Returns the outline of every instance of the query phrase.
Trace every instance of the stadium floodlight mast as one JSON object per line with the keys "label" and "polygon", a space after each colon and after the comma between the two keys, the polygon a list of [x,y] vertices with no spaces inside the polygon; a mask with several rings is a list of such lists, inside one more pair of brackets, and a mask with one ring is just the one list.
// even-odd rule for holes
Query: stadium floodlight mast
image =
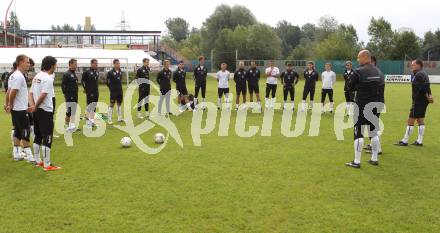
{"label": "stadium floodlight mast", "polygon": [[11,7],[13,2],[15,1],[13,0],[11,0],[11,2],[9,4],[5,14],[4,23],[4,37],[5,35],[4,45],[7,46],[7,18],[10,8]]}

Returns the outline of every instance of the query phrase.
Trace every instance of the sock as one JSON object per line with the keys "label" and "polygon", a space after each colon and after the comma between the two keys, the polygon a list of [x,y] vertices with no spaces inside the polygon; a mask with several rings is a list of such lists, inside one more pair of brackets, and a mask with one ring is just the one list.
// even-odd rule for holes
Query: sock
{"label": "sock", "polygon": [[381,140],[379,135],[378,137],[378,153],[382,152],[381,145]]}
{"label": "sock", "polygon": [[108,119],[111,120],[112,119],[113,109],[114,108],[110,107],[108,109]]}
{"label": "sock", "polygon": [[21,152],[22,150],[20,146],[14,146],[13,148],[13,152],[14,158],[20,158],[21,156]]}
{"label": "sock", "polygon": [[423,138],[425,129],[425,125],[419,125],[418,130],[418,137],[417,142],[421,144],[423,143]]}
{"label": "sock", "polygon": [[239,108],[239,104],[236,104],[236,108]]}
{"label": "sock", "polygon": [[312,99],[310,102],[310,107],[313,108],[314,102]]}
{"label": "sock", "polygon": [[29,159],[27,160],[33,160],[34,156],[31,149],[29,148],[31,147],[27,147],[23,148],[24,153],[25,153],[27,158]]}
{"label": "sock", "polygon": [[197,108],[198,100],[197,98],[194,98],[194,104]]}
{"label": "sock", "polygon": [[118,118],[122,119],[122,111],[121,106],[117,106]]}
{"label": "sock", "polygon": [[354,145],[355,155],[354,163],[360,164],[362,148],[363,148],[364,140],[363,138],[359,138],[354,141]]}
{"label": "sock", "polygon": [[371,160],[374,161],[378,161],[378,155],[379,149],[378,151],[379,145],[380,143],[379,138],[380,137],[376,136],[371,139],[372,153],[372,155]]}
{"label": "sock", "polygon": [[50,156],[51,148],[50,148],[46,146],[42,146],[42,151],[44,166],[45,168],[51,165],[50,160]]}
{"label": "sock", "polygon": [[330,102],[330,109],[333,110],[334,104],[334,102]]}
{"label": "sock", "polygon": [[222,102],[221,98],[218,98],[218,107],[220,108],[222,104]]}
{"label": "sock", "polygon": [[413,132],[414,128],[414,126],[409,126],[408,124],[403,140],[402,138],[402,142],[407,143],[408,143],[409,139]]}
{"label": "sock", "polygon": [[41,162],[40,153],[40,148],[41,146],[35,143],[33,145],[34,154],[34,158],[37,163],[40,163]]}

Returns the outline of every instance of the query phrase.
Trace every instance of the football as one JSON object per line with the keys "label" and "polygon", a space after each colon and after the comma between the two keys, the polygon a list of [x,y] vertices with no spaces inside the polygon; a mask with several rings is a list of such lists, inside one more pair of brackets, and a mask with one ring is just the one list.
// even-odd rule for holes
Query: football
{"label": "football", "polygon": [[122,147],[127,148],[131,146],[132,140],[128,137],[123,137],[120,141],[120,145],[121,143]]}
{"label": "football", "polygon": [[161,133],[157,133],[157,135],[156,133],[154,137],[154,141],[156,144],[160,144],[164,143],[165,139],[165,135]]}

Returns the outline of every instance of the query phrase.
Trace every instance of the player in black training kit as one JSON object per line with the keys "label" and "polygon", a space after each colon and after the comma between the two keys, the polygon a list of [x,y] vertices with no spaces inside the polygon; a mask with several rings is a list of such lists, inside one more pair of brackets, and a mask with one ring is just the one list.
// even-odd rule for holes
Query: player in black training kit
{"label": "player in black training kit", "polygon": [[371,53],[367,50],[362,50],[358,55],[358,59],[360,67],[356,69],[350,79],[349,90],[356,92],[355,102],[359,109],[358,119],[354,119],[355,124],[354,129],[354,141],[355,157],[354,161],[345,164],[348,166],[356,168],[360,168],[362,148],[364,141],[364,136],[363,134],[365,125],[369,127],[369,135],[373,138],[371,139],[372,149],[372,156],[369,164],[377,166],[378,164],[378,145],[380,142],[377,133],[379,129],[379,119],[376,114],[374,108],[380,108],[379,105],[384,105],[379,102],[380,98],[379,91],[380,86],[384,80],[384,76],[381,71],[372,64],[371,63]]}
{"label": "player in black training kit", "polygon": [[310,103],[308,109],[312,109],[313,107],[314,102],[314,98],[316,83],[318,81],[319,75],[317,71],[315,70],[314,63],[310,61],[310,62],[307,63],[307,68],[304,72],[305,83],[303,92],[302,107],[301,111],[305,111],[307,109],[306,106],[306,100],[308,95],[310,94]]}
{"label": "player in black training kit", "polygon": [[350,115],[350,108],[352,104],[354,101],[354,92],[350,91],[349,85],[350,81],[350,78],[354,71],[353,71],[352,67],[352,63],[351,61],[347,61],[345,65],[346,68],[343,75],[345,82],[344,87],[344,91],[346,103],[346,111],[347,115]]}
{"label": "player in black training kit", "polygon": [[123,122],[124,120],[122,116],[122,109],[121,107],[123,99],[122,80],[123,75],[120,66],[120,62],[118,59],[114,59],[113,62],[113,69],[108,72],[107,75],[106,83],[109,88],[110,92],[110,103],[108,111],[108,123],[112,125],[112,119],[113,109],[116,102],[117,105],[118,122]]}
{"label": "player in black training kit", "polygon": [[86,94],[86,98],[87,106],[86,113],[87,121],[86,125],[89,129],[95,126],[94,120],[96,108],[99,97],[98,83],[99,79],[98,65],[98,61],[95,59],[91,59],[91,68],[83,72],[81,82],[82,85]]}
{"label": "player in black training kit", "polygon": [[261,74],[260,70],[257,68],[256,63],[255,61],[251,61],[251,67],[246,73],[246,77],[248,82],[248,86],[250,97],[250,101],[252,104],[253,100],[253,94],[255,93],[259,110],[261,110],[261,104],[259,88],[259,82]]}
{"label": "player in black training kit", "polygon": [[287,70],[281,74],[281,81],[283,86],[284,104],[284,109],[287,110],[287,98],[290,93],[290,98],[292,106],[291,109],[294,110],[294,106],[295,106],[294,102],[295,92],[294,86],[298,83],[299,79],[299,76],[297,72],[293,70],[293,66],[290,62],[287,65]]}
{"label": "player in black training kit", "polygon": [[205,109],[205,105],[206,85],[207,72],[208,73],[206,66],[205,68],[205,58],[201,55],[198,60],[199,60],[199,64],[194,70],[195,89],[194,102],[196,106],[196,111],[198,107],[198,99],[199,91],[201,91],[202,98],[202,102],[201,107],[203,111]]}
{"label": "player in black training kit", "polygon": [[67,126],[67,132],[73,132],[77,130],[75,123],[75,117],[78,101],[78,79],[76,74],[77,64],[77,59],[70,59],[68,65],[69,63],[69,68],[63,75],[62,83],[61,85],[62,91],[64,95],[66,104],[67,104],[66,108],[66,112],[65,123]]}
{"label": "player in black training kit", "polygon": [[160,96],[158,106],[158,115],[161,116],[162,112],[162,107],[164,99],[166,102],[166,116],[171,115],[172,115],[170,108],[171,88],[171,79],[172,73],[170,69],[169,68],[170,64],[170,60],[165,60],[163,64],[163,69],[158,73],[157,77],[157,81],[160,87]]}
{"label": "player in black training kit", "polygon": [[182,112],[186,106],[185,100],[185,96],[189,95],[188,94],[188,93],[185,80],[186,76],[185,66],[183,61],[179,61],[178,69],[173,73],[173,80],[176,84],[176,89],[178,93],[177,102],[178,100],[179,106],[179,110]]}
{"label": "player in black training kit", "polygon": [[150,86],[149,73],[150,75],[149,60],[150,59],[144,58],[143,61],[143,66],[137,70],[136,78],[139,85],[139,94],[138,101],[137,114],[138,118],[143,119],[143,117],[141,113],[142,107],[143,104],[145,107],[146,115],[144,116],[148,117],[149,115],[149,104]]}
{"label": "player in black training kit", "polygon": [[247,85],[246,72],[244,68],[244,62],[242,61],[240,61],[238,70],[234,73],[234,81],[236,85],[236,109],[234,110],[238,110],[239,106],[240,99],[240,95],[244,96],[243,97],[243,104],[242,108],[245,109],[246,109],[246,99]]}
{"label": "player in black training kit", "polygon": [[412,104],[410,112],[406,131],[403,139],[395,145],[402,146],[408,146],[408,142],[411,135],[414,129],[415,122],[417,121],[419,127],[418,132],[418,139],[411,145],[418,146],[423,146],[423,139],[425,128],[424,120],[425,118],[427,108],[429,104],[434,102],[431,91],[429,79],[428,75],[424,69],[423,71],[423,61],[419,59],[416,60],[411,63],[412,67],[413,73],[411,76],[412,88]]}

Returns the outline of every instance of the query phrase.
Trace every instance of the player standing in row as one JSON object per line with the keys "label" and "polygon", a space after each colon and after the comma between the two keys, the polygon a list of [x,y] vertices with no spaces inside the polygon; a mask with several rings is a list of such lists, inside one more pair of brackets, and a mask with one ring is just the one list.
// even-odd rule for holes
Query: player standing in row
{"label": "player standing in row", "polygon": [[113,111],[115,103],[117,104],[117,108],[118,122],[123,122],[124,120],[122,114],[122,110],[121,106],[123,101],[123,96],[122,81],[123,75],[120,66],[120,62],[118,59],[114,59],[113,62],[113,69],[108,72],[107,74],[106,83],[109,88],[110,94],[110,102],[108,112],[108,123],[111,124],[113,123],[112,120]]}
{"label": "player standing in row", "polygon": [[[54,171],[62,168],[51,164],[51,147],[53,138],[54,122],[54,105],[53,101],[54,97],[54,74],[57,64],[57,60],[51,56],[47,56],[42,61],[41,70],[33,80],[31,90],[29,94],[30,98],[31,112],[34,112],[35,133],[34,146],[34,157],[37,166],[44,168],[44,171]],[[40,150],[41,150],[43,162],[40,157]]]}
{"label": "player standing in row", "polygon": [[239,107],[240,100],[240,96],[242,96],[243,100],[243,102],[242,109],[246,110],[246,101],[247,83],[246,72],[244,68],[244,62],[240,60],[238,69],[234,74],[234,81],[236,85],[236,106],[235,110],[237,111]]}
{"label": "player standing in row", "polygon": [[[274,66],[274,61],[273,60],[269,61],[269,66],[265,71],[267,77],[266,88],[266,93],[265,104],[266,108],[273,108],[276,102],[276,101],[277,79],[280,74],[280,72],[278,68]],[[271,96],[270,100],[269,96]]]}
{"label": "player standing in row", "polygon": [[78,129],[75,124],[75,117],[78,101],[78,79],[76,74],[77,64],[77,59],[70,59],[68,64],[69,68],[63,75],[62,83],[61,85],[62,91],[64,95],[66,104],[67,104],[66,108],[66,112],[65,123],[67,126],[67,132],[74,132]]}
{"label": "player standing in row", "polygon": [[12,69],[11,72],[9,72],[7,71],[2,74],[1,79],[3,87],[5,92],[7,92],[8,88],[8,83],[9,77],[14,71],[14,69]]}
{"label": "player standing in row", "polygon": [[165,60],[163,64],[163,69],[158,73],[157,77],[157,81],[160,87],[160,96],[158,106],[158,115],[161,116],[162,112],[162,108],[163,102],[165,99],[166,109],[166,116],[172,115],[170,108],[171,88],[171,78],[172,74],[170,69],[169,68],[170,64],[170,60]]}
{"label": "player standing in row", "polygon": [[226,109],[229,110],[229,85],[230,73],[227,69],[227,64],[222,62],[221,66],[221,70],[217,72],[216,77],[216,78],[218,82],[218,110],[220,110],[222,106],[222,98],[224,95],[226,104]]}
{"label": "player standing in row", "polygon": [[198,107],[198,99],[199,91],[201,91],[202,99],[201,105],[201,109],[204,110],[205,108],[205,103],[206,87],[207,75],[208,71],[206,67],[205,66],[205,58],[201,55],[198,60],[199,60],[199,64],[194,70],[195,90],[194,96],[195,96],[194,100],[196,107],[196,111]]}
{"label": "player standing in row", "polygon": [[[4,106],[4,107],[6,111],[6,106],[8,105],[9,101],[9,94],[11,89],[9,88],[10,86],[10,78],[13,73],[17,70],[17,64],[15,61],[13,64],[13,67],[11,71],[7,76],[8,76],[8,78],[6,82],[6,90]],[[12,124],[11,134],[12,150],[12,155],[14,159],[14,141],[17,140],[19,140],[14,137],[15,132],[14,127]]]}
{"label": "player standing in row", "polygon": [[418,125],[418,137],[416,141],[411,145],[418,146],[423,146],[423,139],[425,128],[425,123],[424,121],[426,113],[427,108],[429,104],[434,102],[431,91],[429,79],[428,75],[423,68],[423,60],[417,59],[411,63],[413,74],[411,75],[412,89],[412,105],[407,123],[407,126],[405,134],[402,140],[395,144],[401,146],[408,146],[408,141],[414,130],[415,121]]}
{"label": "player standing in row", "polygon": [[186,107],[185,100],[185,96],[189,95],[187,89],[186,84],[186,80],[185,82],[186,76],[185,65],[183,61],[179,61],[178,69],[173,73],[173,80],[176,84],[176,89],[178,93],[177,102],[178,100],[179,105],[179,109],[182,113]]}
{"label": "player standing in row", "polygon": [[284,110],[288,110],[287,103],[287,99],[288,95],[290,95],[291,105],[291,110],[294,111],[295,107],[294,100],[295,94],[295,90],[294,86],[298,83],[299,79],[299,76],[297,72],[293,69],[293,64],[289,63],[288,62],[286,71],[281,73],[281,81],[283,86],[284,106]]}
{"label": "player standing in row", "polygon": [[336,76],[335,72],[331,70],[331,64],[326,62],[325,67],[325,71],[321,74],[322,80],[322,91],[321,95],[322,113],[325,113],[325,102],[326,96],[328,93],[330,104],[330,113],[333,113],[334,104],[333,99],[333,86],[336,82]]}
{"label": "player standing in row", "polygon": [[30,148],[30,126],[28,109],[29,111],[29,99],[27,85],[24,73],[28,71],[30,66],[29,58],[25,55],[19,55],[16,59],[17,69],[9,77],[8,89],[9,94],[6,100],[5,110],[7,113],[11,113],[12,120],[12,124],[14,128],[14,161],[23,161],[21,145],[23,146],[23,150],[28,161],[31,162],[35,162],[34,157]]}
{"label": "player standing in row", "polygon": [[150,80],[149,76],[150,72],[149,63],[149,59],[145,58],[143,60],[143,66],[137,70],[136,78],[139,86],[139,93],[137,109],[137,115],[139,119],[143,119],[142,113],[141,112],[143,104],[145,107],[145,111],[146,111],[145,115],[148,119],[149,115],[149,106],[150,84]]}
{"label": "player standing in row", "polygon": [[[355,157],[353,161],[345,164],[348,166],[355,168],[361,168],[361,157],[364,141],[364,131],[365,127],[369,128],[369,134],[371,137],[372,151],[372,155],[369,161],[370,164],[375,166],[379,165],[378,160],[378,151],[380,140],[379,142],[378,133],[379,120],[375,115],[374,111],[364,113],[364,109],[371,104],[378,103],[380,98],[379,91],[380,86],[384,79],[382,72],[371,63],[371,53],[367,50],[362,50],[358,55],[358,59],[360,67],[356,69],[350,79],[350,91],[356,91],[356,103],[358,107],[359,114],[358,115],[358,119],[355,119],[354,134],[354,145]],[[365,115],[366,113],[370,113],[370,115]]]}
{"label": "player standing in row", "polygon": [[305,83],[303,93],[302,106],[301,111],[306,111],[307,109],[306,100],[309,94],[310,94],[310,100],[309,104],[308,109],[312,109],[314,104],[314,99],[316,83],[317,82],[319,77],[318,72],[315,70],[314,63],[310,61],[307,64],[307,68],[304,72]]}
{"label": "player standing in row", "polygon": [[99,99],[99,89],[98,85],[99,77],[98,66],[98,62],[95,58],[91,60],[91,65],[90,69],[83,72],[81,82],[82,85],[86,94],[86,101],[87,105],[86,112],[86,116],[87,120],[86,125],[89,129],[96,125],[94,121],[97,103]]}
{"label": "player standing in row", "polygon": [[350,109],[353,104],[354,100],[354,92],[350,91],[349,87],[350,79],[351,75],[353,74],[352,63],[351,61],[347,61],[345,65],[345,68],[343,76],[345,81],[344,88],[344,92],[346,104],[346,111],[347,115],[350,115]]}
{"label": "player standing in row", "polygon": [[253,100],[253,94],[255,93],[257,101],[259,111],[261,111],[261,104],[259,88],[259,82],[261,74],[260,70],[257,68],[256,63],[255,61],[251,61],[251,68],[247,71],[246,75],[248,83],[248,87],[250,96],[250,101],[252,104]]}

